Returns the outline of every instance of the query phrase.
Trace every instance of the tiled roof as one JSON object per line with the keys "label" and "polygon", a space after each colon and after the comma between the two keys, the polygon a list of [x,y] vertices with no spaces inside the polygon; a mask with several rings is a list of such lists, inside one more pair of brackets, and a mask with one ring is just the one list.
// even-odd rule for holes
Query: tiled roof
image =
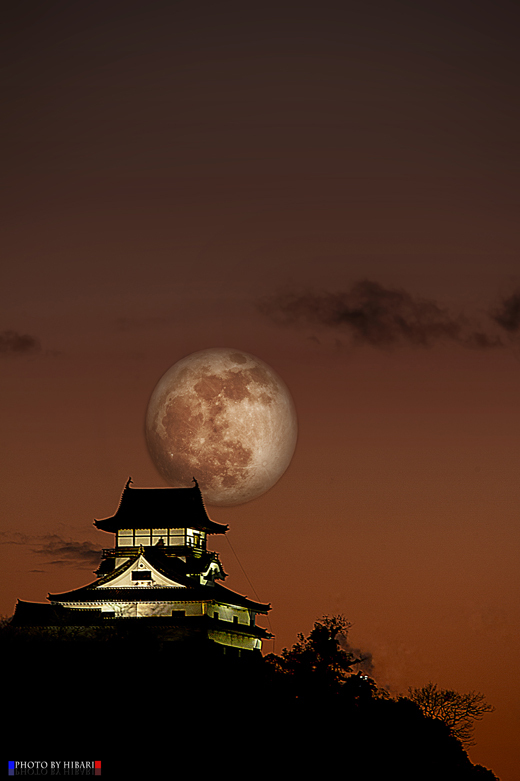
{"label": "tiled roof", "polygon": [[46,603],[41,603],[29,602],[18,600],[12,620],[13,626],[52,626],[62,624],[66,609],[60,605],[54,605]]}
{"label": "tiled roof", "polygon": [[143,587],[97,588],[97,582],[71,591],[57,594],[49,594],[48,598],[52,603],[83,602],[191,602],[212,601],[228,605],[247,608],[259,613],[267,613],[270,609],[270,605],[256,602],[238,594],[216,583],[203,586],[191,583],[187,578],[185,587]]}
{"label": "tiled roof", "polygon": [[123,491],[119,505],[115,514],[108,518],[94,521],[94,525],[101,530],[112,533],[125,528],[194,528],[212,534],[221,534],[227,532],[228,526],[214,522],[208,516],[198,484],[188,488],[132,488],[130,478]]}

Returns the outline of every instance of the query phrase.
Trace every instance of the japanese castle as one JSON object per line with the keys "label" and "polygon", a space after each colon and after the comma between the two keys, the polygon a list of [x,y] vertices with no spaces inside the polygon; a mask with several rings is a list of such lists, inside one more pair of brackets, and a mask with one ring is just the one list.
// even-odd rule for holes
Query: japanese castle
{"label": "japanese castle", "polygon": [[103,550],[101,563],[96,573],[98,579],[87,585],[68,592],[48,595],[49,604],[18,601],[13,619],[14,624],[20,626],[95,626],[112,624],[142,626],[151,624],[165,630],[171,639],[201,638],[224,649],[231,648],[247,651],[261,651],[262,640],[272,635],[256,624],[256,614],[267,615],[271,605],[253,601],[226,588],[220,583],[226,576],[217,554],[206,549],[208,534],[226,534],[228,526],[214,522],[208,516],[198,484],[188,488],[134,488],[130,478],[124,489],[116,513],[109,518],[93,521],[99,530],[115,535],[115,547]]}

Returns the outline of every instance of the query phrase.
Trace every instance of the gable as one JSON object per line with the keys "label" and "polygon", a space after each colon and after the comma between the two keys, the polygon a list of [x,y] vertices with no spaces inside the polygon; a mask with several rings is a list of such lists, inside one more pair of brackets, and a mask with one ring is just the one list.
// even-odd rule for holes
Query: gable
{"label": "gable", "polygon": [[113,578],[104,578],[102,584],[94,586],[96,589],[113,588],[133,588],[140,587],[144,588],[165,587],[186,588],[186,586],[173,580],[161,573],[148,562],[145,557],[141,553],[131,565],[118,574]]}

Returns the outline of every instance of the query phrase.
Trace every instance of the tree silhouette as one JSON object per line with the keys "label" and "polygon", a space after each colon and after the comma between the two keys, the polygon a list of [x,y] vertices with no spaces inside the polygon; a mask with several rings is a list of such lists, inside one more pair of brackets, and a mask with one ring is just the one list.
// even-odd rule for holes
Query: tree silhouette
{"label": "tree silhouette", "polygon": [[[251,762],[251,739],[264,740],[276,762],[278,776],[310,778],[345,775],[352,779],[396,777],[404,781],[498,781],[489,769],[473,765],[455,733],[456,721],[451,725],[431,712],[428,717],[413,697],[391,698],[370,676],[353,670],[363,655],[348,644],[349,623],[342,615],[317,620],[307,638],[301,632],[295,644],[278,656],[223,655],[215,644],[194,639],[167,643],[156,625],[122,622],[111,627],[87,627],[85,634],[76,627],[15,627],[9,621],[0,623],[0,646],[8,675],[4,693],[9,704],[9,744],[22,750],[28,740],[41,751],[57,750],[65,744],[83,750],[85,737],[96,724],[96,750],[117,762],[118,776],[124,759],[129,776],[135,776],[137,766],[147,778],[136,752],[127,751],[123,758],[118,748],[128,740],[128,721],[114,718],[116,713],[128,714],[136,721],[141,741],[148,745],[168,746],[171,741],[172,719],[141,719],[142,704],[137,695],[144,689],[150,714],[163,712],[165,703],[182,703],[182,711],[171,710],[177,740],[188,745],[193,738],[193,724],[199,721],[202,708],[210,721],[214,713],[233,740],[233,757],[238,769]],[[471,721],[491,709],[476,694],[465,714]],[[210,762],[215,759],[211,742],[200,756]],[[53,725],[51,732],[40,727],[46,723]],[[174,675],[163,675],[163,670],[174,670]]]}
{"label": "tree silhouette", "polygon": [[302,633],[298,633],[298,641],[290,649],[284,648],[280,656],[270,654],[264,659],[272,668],[276,676],[285,676],[290,683],[295,697],[331,696],[339,693],[352,671],[352,667],[363,660],[356,659],[352,653],[344,647],[348,631],[352,625],[341,615],[331,617],[327,616],[316,622],[307,638]]}
{"label": "tree silhouette", "polygon": [[484,714],[494,711],[494,707],[486,702],[483,694],[472,691],[464,695],[452,690],[438,689],[436,684],[429,682],[426,686],[419,688],[409,688],[409,698],[418,705],[426,716],[443,721],[449,727],[450,731],[466,748],[474,745],[473,736],[475,721],[481,720]]}
{"label": "tree silhouette", "polygon": [[[392,698],[362,671],[356,672],[351,668],[361,664],[363,654],[352,649],[347,640],[351,625],[343,615],[320,618],[306,637],[300,632],[296,643],[278,656],[273,654],[265,657],[266,678],[263,682],[262,695],[269,706],[268,721],[271,727],[271,741],[285,775],[310,777],[343,773],[347,767],[350,778],[383,778],[395,776],[404,781],[477,781],[497,781],[491,770],[472,764],[460,740],[455,733],[458,724],[449,725],[439,718],[428,718],[418,703],[407,697]],[[325,747],[342,746],[342,752],[337,753]],[[300,748],[295,749],[294,735]]]}

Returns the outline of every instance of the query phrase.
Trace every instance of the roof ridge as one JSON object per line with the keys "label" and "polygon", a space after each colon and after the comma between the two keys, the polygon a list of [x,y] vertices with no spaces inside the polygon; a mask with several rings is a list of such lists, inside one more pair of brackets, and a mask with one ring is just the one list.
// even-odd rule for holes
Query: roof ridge
{"label": "roof ridge", "polygon": [[[115,513],[108,517],[94,520],[94,525],[102,531],[113,533],[122,528],[152,528],[156,526],[164,526],[168,528],[187,527],[197,528],[210,534],[226,534],[229,525],[216,522],[210,518],[197,481],[193,487],[178,488],[168,487],[151,488],[147,487],[137,488],[130,486],[133,479],[129,478],[122,493]],[[137,525],[146,520],[147,526]]]}

